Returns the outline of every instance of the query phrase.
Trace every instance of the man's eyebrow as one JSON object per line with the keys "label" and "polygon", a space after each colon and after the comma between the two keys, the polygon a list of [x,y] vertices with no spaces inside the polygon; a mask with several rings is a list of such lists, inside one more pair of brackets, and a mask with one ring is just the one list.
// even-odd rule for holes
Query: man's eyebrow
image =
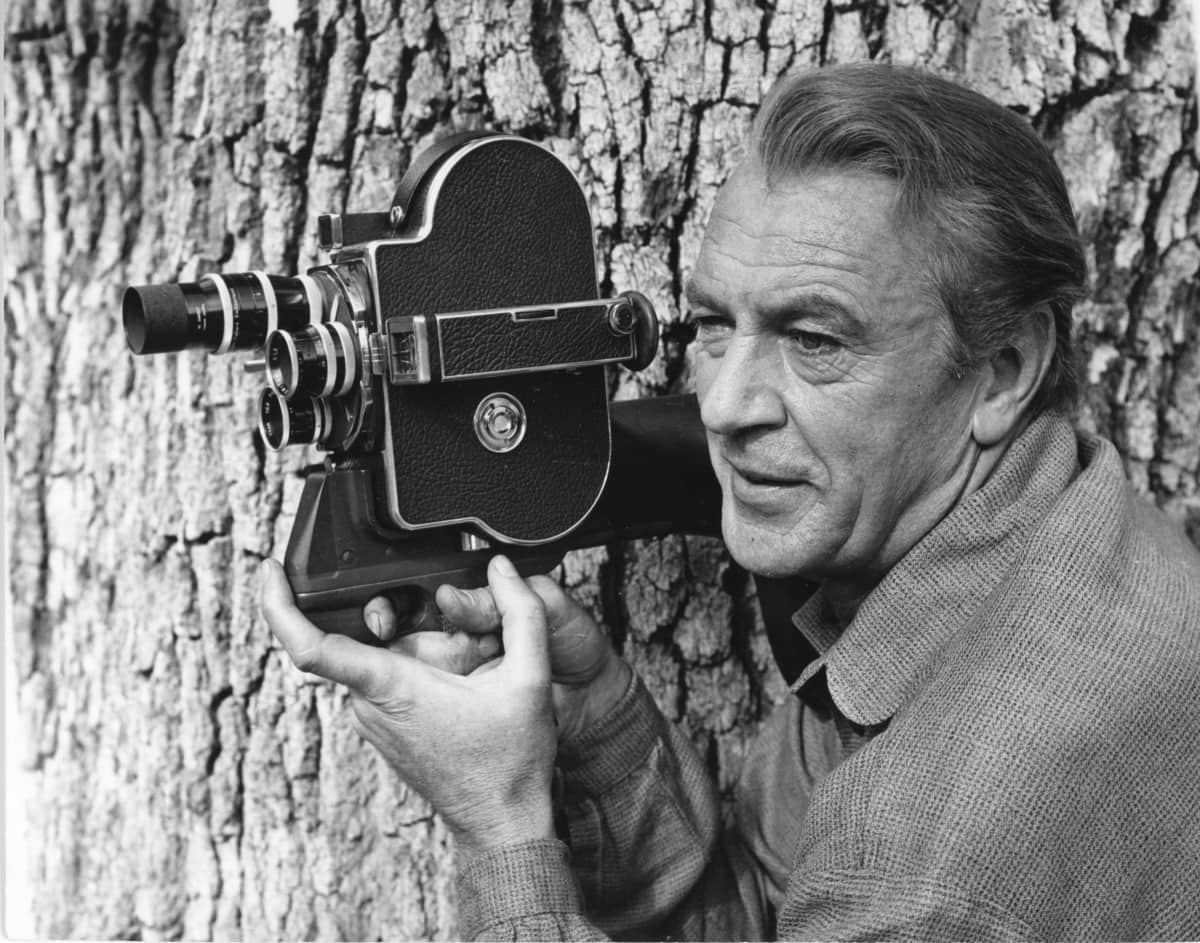
{"label": "man's eyebrow", "polygon": [[[866,329],[865,323],[855,312],[839,301],[823,293],[804,290],[795,293],[782,295],[762,305],[756,312],[758,317],[778,325],[798,317],[804,317],[820,322],[849,334],[862,335]],[[689,306],[720,313],[725,311],[725,307],[719,299],[705,291],[702,286],[690,279],[685,284],[684,295]]]}
{"label": "man's eyebrow", "polygon": [[822,322],[849,332],[860,333],[865,330],[865,325],[861,318],[848,307],[839,301],[824,294],[805,291],[771,300],[760,308],[759,313],[763,318],[773,321],[783,321],[801,316]]}

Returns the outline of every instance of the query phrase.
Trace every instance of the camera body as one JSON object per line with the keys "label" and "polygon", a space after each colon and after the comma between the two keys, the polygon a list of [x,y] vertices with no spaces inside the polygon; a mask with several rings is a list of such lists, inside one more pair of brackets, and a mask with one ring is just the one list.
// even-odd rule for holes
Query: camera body
{"label": "camera body", "polygon": [[[284,331],[267,341],[267,376],[277,398],[340,393],[332,399],[324,445],[336,453],[378,456],[378,519],[407,531],[462,525],[504,543],[535,545],[563,536],[581,523],[602,492],[611,451],[604,364],[641,362],[653,357],[658,324],[648,303],[598,299],[591,218],[577,181],[550,151],[520,138],[491,135],[449,140],[412,171],[388,214],[322,218],[322,243],[331,251],[331,263],[311,271],[332,325],[346,325],[346,331],[310,329],[308,349]],[[327,362],[330,346],[348,362],[359,352],[358,367],[312,369],[306,384],[304,365]],[[264,396],[264,421],[286,409]],[[540,495],[536,503],[517,499],[522,493]]]}
{"label": "camera body", "polygon": [[590,212],[580,185],[560,159],[536,143],[508,135],[470,133],[447,138],[420,154],[405,173],[387,211],[321,216],[319,239],[330,260],[301,275],[213,274],[194,284],[130,286],[122,303],[129,347],[140,354],[199,348],[215,353],[261,350],[266,385],[259,400],[259,429],[269,448],[312,442],[327,453],[324,467],[309,473],[284,562],[300,607],[321,627],[366,639],[360,608],[372,595],[389,594],[412,630],[437,624],[431,593],[439,584],[479,585],[490,554],[503,549],[525,574],[552,568],[567,549],[619,538],[673,532],[718,533],[719,499],[693,397],[680,397],[623,405],[611,416],[605,370],[615,363],[637,370],[652,362],[658,347],[658,320],[646,299],[635,293],[599,298]]}

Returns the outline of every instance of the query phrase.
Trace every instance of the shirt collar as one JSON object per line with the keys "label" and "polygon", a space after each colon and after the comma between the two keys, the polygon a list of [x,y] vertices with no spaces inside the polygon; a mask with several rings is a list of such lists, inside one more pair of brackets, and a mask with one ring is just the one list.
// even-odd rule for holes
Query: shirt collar
{"label": "shirt collar", "polygon": [[1024,535],[1041,520],[1078,471],[1078,447],[1070,422],[1059,414],[1043,414],[1015,440],[984,486],[970,496],[916,544],[889,572],[861,604],[849,626],[841,632],[820,589],[794,614],[793,623],[819,653],[792,686],[797,693],[824,668],[829,694],[840,712],[855,724],[876,725],[887,720],[920,689],[939,651],[974,615],[1016,561],[1025,544]]}

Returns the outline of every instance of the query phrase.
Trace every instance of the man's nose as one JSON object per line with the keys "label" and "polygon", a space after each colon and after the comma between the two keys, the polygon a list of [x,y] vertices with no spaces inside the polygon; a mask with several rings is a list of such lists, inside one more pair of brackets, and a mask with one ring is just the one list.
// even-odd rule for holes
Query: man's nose
{"label": "man's nose", "polygon": [[702,423],[710,433],[728,436],[759,427],[774,428],[786,423],[786,414],[778,385],[778,378],[771,364],[769,336],[757,335],[732,337],[720,359],[701,355],[697,363],[697,391],[700,402]]}

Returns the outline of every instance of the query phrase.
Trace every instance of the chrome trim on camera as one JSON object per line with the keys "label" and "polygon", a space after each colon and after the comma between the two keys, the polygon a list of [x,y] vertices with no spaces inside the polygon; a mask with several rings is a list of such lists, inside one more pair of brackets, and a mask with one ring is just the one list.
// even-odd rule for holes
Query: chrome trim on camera
{"label": "chrome trim on camera", "polygon": [[429,347],[427,320],[424,315],[411,317],[403,316],[389,319],[386,326],[387,375],[389,382],[395,385],[407,385],[429,383],[432,379],[432,368]]}
{"label": "chrome trim on camera", "polygon": [[213,353],[224,354],[229,352],[233,343],[235,315],[231,293],[221,274],[217,273],[208,273],[198,279],[198,283],[210,282],[216,290],[222,307],[222,338]]}
{"label": "chrome trim on camera", "polygon": [[259,270],[254,270],[249,273],[257,279],[264,296],[267,306],[267,321],[266,336],[278,329],[279,314],[277,298],[273,287],[266,272]]}

